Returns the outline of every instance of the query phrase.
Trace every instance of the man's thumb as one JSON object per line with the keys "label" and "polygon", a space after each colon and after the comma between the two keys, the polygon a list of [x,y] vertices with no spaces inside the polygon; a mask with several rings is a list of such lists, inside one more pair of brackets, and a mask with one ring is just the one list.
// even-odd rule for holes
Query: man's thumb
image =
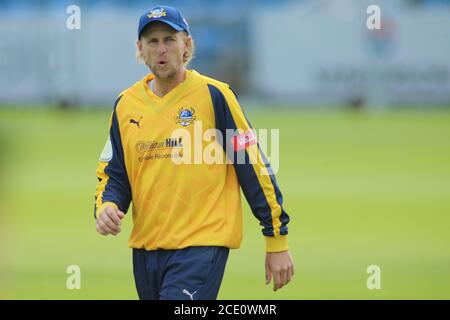
{"label": "man's thumb", "polygon": [[118,215],[121,220],[124,216],[124,213],[122,211],[118,210],[117,211]]}

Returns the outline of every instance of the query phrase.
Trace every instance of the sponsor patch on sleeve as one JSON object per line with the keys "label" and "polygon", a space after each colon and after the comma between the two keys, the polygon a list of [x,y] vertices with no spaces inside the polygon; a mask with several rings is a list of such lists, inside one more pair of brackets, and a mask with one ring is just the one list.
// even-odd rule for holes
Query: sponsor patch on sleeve
{"label": "sponsor patch on sleeve", "polygon": [[257,143],[256,135],[255,134],[252,130],[248,130],[248,131],[239,135],[233,137],[232,140],[233,147],[235,152],[242,150],[252,145]]}

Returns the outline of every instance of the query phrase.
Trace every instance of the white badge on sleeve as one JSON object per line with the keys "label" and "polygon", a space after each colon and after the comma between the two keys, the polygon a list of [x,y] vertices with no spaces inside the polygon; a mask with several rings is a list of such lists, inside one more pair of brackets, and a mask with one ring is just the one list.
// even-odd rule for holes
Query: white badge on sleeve
{"label": "white badge on sleeve", "polygon": [[100,156],[99,162],[100,161],[104,162],[108,162],[112,159],[113,153],[112,146],[111,142],[110,137],[108,137],[103,150]]}

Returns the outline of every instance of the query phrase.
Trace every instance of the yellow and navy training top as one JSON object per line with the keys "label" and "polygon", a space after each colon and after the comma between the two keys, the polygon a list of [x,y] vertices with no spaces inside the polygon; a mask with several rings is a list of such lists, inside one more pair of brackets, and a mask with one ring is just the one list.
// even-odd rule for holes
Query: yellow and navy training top
{"label": "yellow and navy training top", "polygon": [[282,207],[282,196],[271,168],[260,148],[252,129],[243,112],[234,93],[228,85],[200,74],[193,70],[186,70],[186,79],[163,97],[158,97],[149,89],[147,83],[155,77],[150,74],[121,93],[115,102],[109,125],[109,137],[100,158],[96,172],[99,181],[96,189],[94,214],[96,218],[106,204],[111,204],[126,213],[132,201],[133,228],[129,241],[129,247],[151,250],[162,249],[180,249],[190,246],[224,246],[230,248],[239,248],[243,230],[240,186],[254,215],[263,227],[262,232],[266,239],[266,252],[276,252],[288,250],[287,236],[289,217]]}

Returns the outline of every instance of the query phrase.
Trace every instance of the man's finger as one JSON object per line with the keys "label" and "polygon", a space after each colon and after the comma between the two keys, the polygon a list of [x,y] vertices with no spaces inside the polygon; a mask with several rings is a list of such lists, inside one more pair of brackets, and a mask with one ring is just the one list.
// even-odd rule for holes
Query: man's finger
{"label": "man's finger", "polygon": [[99,226],[102,231],[107,234],[115,234],[116,232],[107,225],[104,220],[103,215],[102,215],[98,221]]}
{"label": "man's finger", "polygon": [[115,223],[107,212],[106,212],[100,216],[100,220],[104,222],[111,230],[117,233],[120,232],[120,226]]}
{"label": "man's finger", "polygon": [[274,287],[273,289],[274,291],[278,290],[278,289],[280,285],[280,272],[278,271],[274,271],[273,274]]}
{"label": "man's finger", "polygon": [[108,235],[100,228],[98,220],[96,222],[96,228],[97,232],[105,236]]}
{"label": "man's finger", "polygon": [[107,235],[111,233],[113,231],[100,219],[97,220],[98,224],[98,227],[102,234]]}
{"label": "man's finger", "polygon": [[110,210],[105,211],[105,215],[106,213],[110,219],[117,225],[121,225],[121,218],[119,217],[120,213],[119,213],[120,211],[114,208],[106,208]]}
{"label": "man's finger", "polygon": [[292,277],[292,268],[293,267],[289,266],[287,271],[286,274],[286,284],[290,282]]}
{"label": "man's finger", "polygon": [[287,279],[286,275],[287,271],[284,267],[280,272],[280,284],[279,289],[283,287],[287,282]]}
{"label": "man's finger", "polygon": [[120,232],[120,230],[118,226],[110,219],[108,215],[103,215],[102,218],[103,223],[106,225],[111,232],[112,233],[116,233]]}
{"label": "man's finger", "polygon": [[103,233],[100,229],[98,225],[98,223],[96,220],[96,231],[101,234],[103,235]]}

